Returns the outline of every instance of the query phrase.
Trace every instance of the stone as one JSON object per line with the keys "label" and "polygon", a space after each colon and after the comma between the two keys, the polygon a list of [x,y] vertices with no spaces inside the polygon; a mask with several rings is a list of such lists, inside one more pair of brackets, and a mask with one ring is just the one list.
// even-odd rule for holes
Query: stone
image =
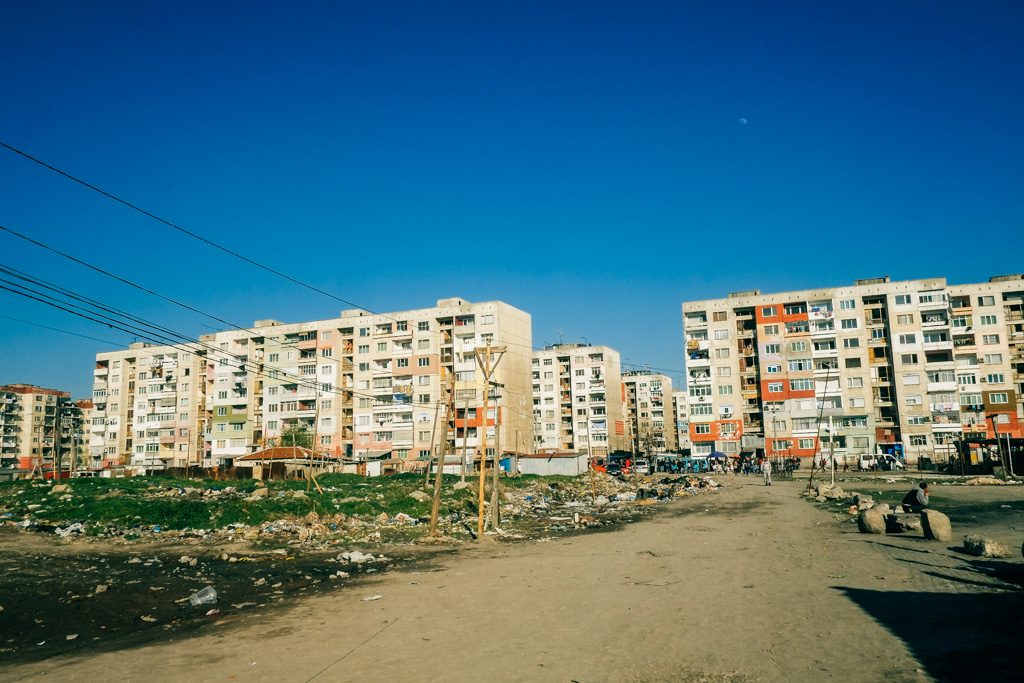
{"label": "stone", "polygon": [[269,489],[265,488],[257,488],[248,496],[247,500],[251,501],[260,499],[265,498],[269,495]]}
{"label": "stone", "polygon": [[840,487],[837,486],[826,489],[822,494],[827,500],[835,500],[840,499],[846,496],[846,494]]}
{"label": "stone", "polygon": [[594,501],[594,505],[601,506],[609,504],[609,498],[603,495],[598,495]]}
{"label": "stone", "polygon": [[300,491],[294,491],[292,495],[293,498],[308,498],[308,497],[304,492]]}
{"label": "stone", "polygon": [[952,541],[952,531],[950,522],[948,517],[942,513],[935,510],[926,509],[920,513],[920,517],[925,538],[944,542]]}
{"label": "stone", "polygon": [[69,490],[69,486],[65,484],[61,484],[52,487],[51,493],[61,493],[65,492]]}
{"label": "stone", "polygon": [[867,494],[857,493],[853,493],[853,504],[858,506],[858,508],[862,510],[867,509],[874,505],[874,501],[873,497]]}
{"label": "stone", "polygon": [[469,483],[462,481],[460,481],[453,485],[453,490],[461,490],[469,487]]}
{"label": "stone", "polygon": [[1008,546],[1000,542],[974,535],[965,535],[963,541],[964,552],[974,556],[995,557],[1000,558],[1009,557],[1011,553]]}
{"label": "stone", "polygon": [[420,502],[424,502],[432,499],[432,496],[422,491],[416,490],[409,494],[409,498],[410,497]]}
{"label": "stone", "polygon": [[886,534],[886,516],[881,507],[874,507],[863,511],[857,518],[858,523],[858,527],[861,533],[882,534]]}

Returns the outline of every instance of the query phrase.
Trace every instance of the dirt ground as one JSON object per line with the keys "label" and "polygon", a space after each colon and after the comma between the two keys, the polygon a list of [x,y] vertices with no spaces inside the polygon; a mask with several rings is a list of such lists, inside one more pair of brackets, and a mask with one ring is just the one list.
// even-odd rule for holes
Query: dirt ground
{"label": "dirt ground", "polygon": [[[659,681],[962,681],[1016,678],[1023,666],[1024,574],[1019,547],[1024,539],[1024,486],[932,486],[932,504],[953,520],[954,543],[927,542],[918,534],[875,536],[859,534],[844,505],[811,503],[801,497],[806,479],[763,487],[757,477],[726,476],[718,493],[660,504],[658,513],[641,521],[591,533],[557,533],[539,540],[510,543],[492,540],[451,548],[383,548],[390,561],[354,567],[326,561],[330,556],[233,553],[247,561],[218,560],[214,549],[60,545],[27,534],[1,535],[0,680],[130,681],[159,679],[170,681]],[[1007,559],[976,558],[960,552],[960,539],[970,532],[1007,543],[1015,553]],[[839,483],[846,489],[890,499],[911,488],[910,476],[889,484],[883,477]],[[176,602],[207,582],[219,587],[218,605],[195,607]],[[179,563],[178,551],[199,558],[195,566]],[[108,591],[82,595],[107,582]],[[329,580],[340,569],[352,576]]]}

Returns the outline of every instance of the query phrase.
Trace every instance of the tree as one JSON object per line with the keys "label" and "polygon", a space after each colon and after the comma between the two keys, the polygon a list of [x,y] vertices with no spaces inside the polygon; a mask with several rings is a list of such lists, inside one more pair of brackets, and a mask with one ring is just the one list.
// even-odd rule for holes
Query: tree
{"label": "tree", "polygon": [[304,425],[298,424],[293,424],[286,427],[282,432],[279,443],[280,447],[291,447],[312,448],[313,442],[313,436]]}
{"label": "tree", "polygon": [[649,458],[654,452],[657,445],[657,438],[652,429],[644,429],[640,436],[640,450]]}

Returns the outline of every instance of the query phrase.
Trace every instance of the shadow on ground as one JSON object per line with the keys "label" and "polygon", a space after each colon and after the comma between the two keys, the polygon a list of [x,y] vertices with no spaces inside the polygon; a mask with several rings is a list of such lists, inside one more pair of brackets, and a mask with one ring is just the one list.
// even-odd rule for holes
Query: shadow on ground
{"label": "shadow on ground", "polygon": [[[930,675],[940,681],[984,681],[1017,679],[1024,667],[1024,650],[1021,646],[1021,625],[1024,606],[1024,595],[1014,586],[1011,592],[994,592],[963,594],[884,591],[836,587],[908,646]],[[991,589],[1001,587],[977,579],[944,574],[943,578],[975,588],[983,585]],[[995,568],[977,567],[979,576],[1017,577],[1018,573],[1007,567]]]}

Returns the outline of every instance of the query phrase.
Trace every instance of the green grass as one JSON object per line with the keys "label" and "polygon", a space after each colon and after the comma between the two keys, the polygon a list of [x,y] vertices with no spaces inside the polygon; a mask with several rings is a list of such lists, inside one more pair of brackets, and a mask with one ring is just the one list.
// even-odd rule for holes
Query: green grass
{"label": "green grass", "polygon": [[[87,521],[88,533],[97,533],[96,528],[114,525],[119,527],[156,526],[169,530],[223,528],[232,524],[257,525],[282,519],[299,519],[314,511],[322,517],[340,513],[349,516],[375,517],[385,512],[390,518],[402,512],[416,519],[430,515],[431,500],[420,502],[408,495],[416,489],[433,494],[433,488],[425,489],[423,475],[405,474],[374,478],[345,474],[326,474],[316,478],[324,490],[322,495],[314,489],[303,498],[291,497],[294,491],[307,491],[307,483],[301,480],[263,482],[256,480],[229,481],[193,480],[165,477],[142,477],[111,479],[94,478],[63,481],[70,489],[66,492],[53,494],[50,485],[32,481],[0,482],[0,515],[10,513],[10,517],[0,518],[15,521],[30,518],[57,524],[77,520]],[[455,475],[446,475],[443,480],[441,514],[453,511],[475,516],[477,502],[469,488],[457,491],[451,488],[460,478]],[[236,492],[247,493],[264,486],[270,491],[267,497],[252,501],[238,495],[224,494],[191,500],[183,496],[163,494],[172,489],[224,489],[232,486]],[[513,482],[521,486],[543,481],[569,481],[566,477],[541,478],[533,476],[520,479],[502,479],[503,486]],[[403,527],[388,527],[388,534],[399,535],[407,532],[392,531]],[[38,509],[28,510],[29,505],[41,505]]]}

